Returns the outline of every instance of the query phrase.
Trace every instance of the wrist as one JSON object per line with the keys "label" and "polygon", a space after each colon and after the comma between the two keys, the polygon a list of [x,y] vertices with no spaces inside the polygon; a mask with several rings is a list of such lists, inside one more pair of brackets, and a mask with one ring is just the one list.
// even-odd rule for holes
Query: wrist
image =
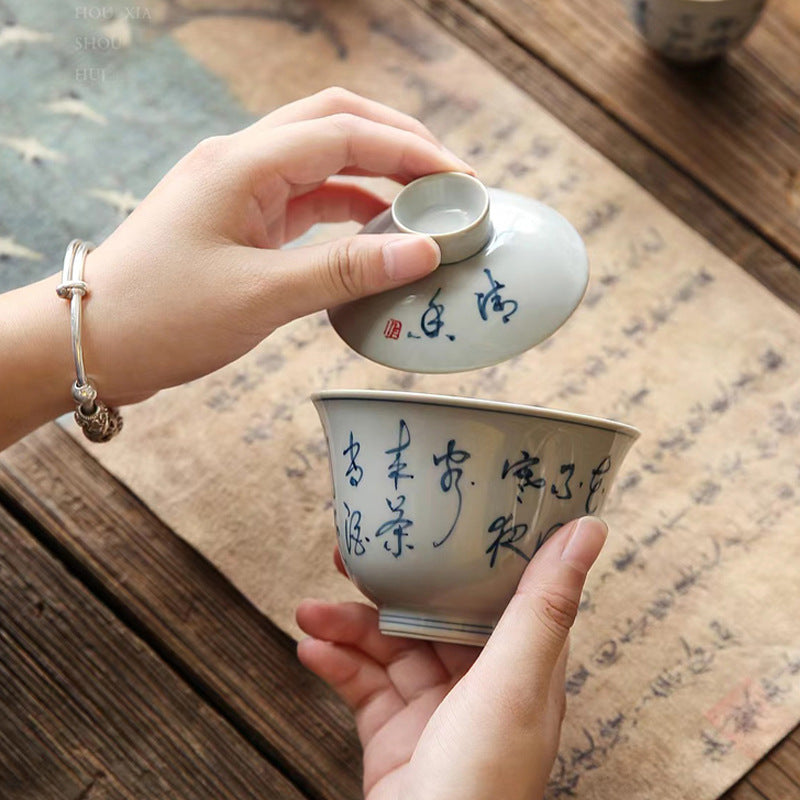
{"label": "wrist", "polygon": [[0,396],[0,449],[45,423],[74,408],[70,388],[75,377],[71,348],[69,313],[67,303],[56,295],[55,289],[61,279],[58,274],[0,296],[0,371],[7,379],[6,385],[13,388]]}

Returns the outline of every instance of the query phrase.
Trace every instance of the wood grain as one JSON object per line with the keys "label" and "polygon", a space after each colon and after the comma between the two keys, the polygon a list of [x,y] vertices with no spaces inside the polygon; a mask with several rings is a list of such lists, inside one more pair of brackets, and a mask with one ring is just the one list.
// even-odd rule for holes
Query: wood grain
{"label": "wood grain", "polygon": [[800,748],[792,738],[787,738],[781,746],[771,753],[769,759],[777,767],[782,770],[785,774],[794,784],[797,788],[798,795],[800,792]]}
{"label": "wood grain", "polygon": [[[793,308],[800,311],[800,272],[781,250],[765,241],[749,223],[746,217],[720,203],[703,183],[702,176],[694,176],[654,149],[634,130],[608,113],[605,109],[548,66],[548,62],[519,43],[517,26],[507,31],[471,4],[460,0],[411,0],[462,42],[480,54],[492,65],[588,143],[633,178],[669,209]],[[529,3],[528,7],[541,10],[560,3]],[[598,10],[615,4],[597,3]]]}
{"label": "wood grain", "polygon": [[755,227],[769,241],[796,261],[800,260],[800,63],[797,52],[800,33],[800,5],[794,0],[771,0],[759,24],[745,42],[720,61],[694,68],[675,67],[649,51],[625,16],[622,3],[587,0],[549,0],[543,3],[526,0],[471,0],[469,5],[477,9],[516,42],[562,76],[612,116],[712,192],[716,198]]}
{"label": "wood grain", "polygon": [[747,779],[743,779],[724,795],[720,800],[765,800],[764,795],[752,786],[752,785]]}
{"label": "wood grain", "polygon": [[748,776],[749,783],[769,800],[800,800],[800,787],[781,769],[769,758],[763,760],[752,769]]}
{"label": "wood grain", "polygon": [[292,641],[264,617],[205,560],[161,522],[64,432],[51,424],[1,454],[0,467],[0,503],[10,504],[38,530],[38,536],[174,669],[235,725],[250,741],[311,797],[336,799],[360,797],[360,750],[348,711],[329,690],[297,662]]}
{"label": "wood grain", "polygon": [[304,796],[143,644],[4,511],[0,510],[0,708],[0,796],[3,800],[164,797],[173,800],[185,798],[281,798],[299,800]]}
{"label": "wood grain", "polygon": [[784,800],[800,800],[800,748],[794,740],[800,735],[800,726],[768,754],[739,782],[724,795],[720,800]]}

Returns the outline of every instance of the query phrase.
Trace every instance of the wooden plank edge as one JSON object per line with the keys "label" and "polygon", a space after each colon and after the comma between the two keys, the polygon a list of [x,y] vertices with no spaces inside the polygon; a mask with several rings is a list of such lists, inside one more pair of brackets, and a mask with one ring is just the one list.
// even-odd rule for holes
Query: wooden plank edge
{"label": "wooden plank edge", "polygon": [[[350,713],[327,686],[305,670],[296,659],[294,642],[250,604],[207,560],[182,540],[64,431],[51,423],[0,454],[0,502],[106,606],[266,758],[312,800],[337,800],[361,797],[360,749]],[[168,570],[170,560],[181,569]],[[192,587],[203,587],[202,598]]]}
{"label": "wooden plank edge", "polygon": [[0,753],[0,794],[7,800],[35,797],[45,800],[64,796],[87,797],[95,790],[105,796],[136,797],[142,790],[155,788],[175,799],[196,797],[200,791],[229,800],[268,796],[299,800],[304,796],[211,707],[165,665],[152,650],[141,642],[14,518],[0,508],[0,608],[0,638],[2,642],[0,696],[4,712],[0,717],[0,740],[6,742]]}

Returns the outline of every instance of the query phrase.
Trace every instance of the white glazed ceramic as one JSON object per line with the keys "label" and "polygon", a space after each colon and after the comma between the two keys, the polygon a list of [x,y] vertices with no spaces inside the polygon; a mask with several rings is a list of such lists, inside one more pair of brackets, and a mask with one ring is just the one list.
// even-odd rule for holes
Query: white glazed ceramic
{"label": "white glazed ceramic", "polygon": [[572,225],[553,209],[531,199],[499,189],[487,189],[476,179],[462,173],[439,173],[416,180],[400,191],[391,208],[364,226],[362,233],[411,232],[427,233],[439,242],[445,262],[429,276],[412,284],[330,310],[329,315],[334,328],[351,347],[369,359],[394,368],[417,372],[456,372],[487,366],[509,359],[544,340],[566,321],[580,302],[588,281],[588,261],[582,239]]}
{"label": "white glazed ceramic", "polygon": [[667,58],[680,62],[691,63],[701,62],[718,56],[742,40],[756,23],[765,5],[766,0],[625,0],[629,16],[650,46]]}
{"label": "white glazed ceramic", "polygon": [[426,233],[436,240],[441,252],[441,263],[446,264],[461,261],[477,253],[486,245],[492,234],[492,225],[489,213],[490,202],[488,189],[476,178],[463,173],[438,173],[419,178],[400,192],[391,207],[391,219],[397,229],[409,233]]}
{"label": "white glazed ceramic", "polygon": [[559,525],[582,515],[599,513],[621,463],[639,433],[635,428],[613,421],[533,407],[471,399],[409,393],[353,390],[321,392],[312,396],[326,433],[333,480],[335,517],[339,547],[347,572],[358,588],[379,607],[381,631],[388,634],[483,645],[509,601],[529,559]]}

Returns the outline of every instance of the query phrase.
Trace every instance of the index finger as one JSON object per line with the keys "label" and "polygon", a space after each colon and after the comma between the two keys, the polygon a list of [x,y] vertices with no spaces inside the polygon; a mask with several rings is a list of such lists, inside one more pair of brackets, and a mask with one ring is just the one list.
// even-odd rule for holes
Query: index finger
{"label": "index finger", "polygon": [[414,133],[350,114],[337,114],[331,116],[287,124],[265,132],[252,127],[232,136],[239,144],[241,158],[245,160],[248,170],[263,178],[278,174],[288,185],[309,184],[323,181],[332,175],[356,170],[361,174],[386,177],[392,176],[404,182],[435,172],[452,171],[474,173],[471,167],[453,155]]}
{"label": "index finger", "polygon": [[339,87],[330,87],[308,97],[303,98],[283,106],[268,114],[249,127],[262,131],[291,123],[329,116],[342,113],[347,113],[414,133],[441,148],[440,143],[427,127],[414,117],[383,104]]}

